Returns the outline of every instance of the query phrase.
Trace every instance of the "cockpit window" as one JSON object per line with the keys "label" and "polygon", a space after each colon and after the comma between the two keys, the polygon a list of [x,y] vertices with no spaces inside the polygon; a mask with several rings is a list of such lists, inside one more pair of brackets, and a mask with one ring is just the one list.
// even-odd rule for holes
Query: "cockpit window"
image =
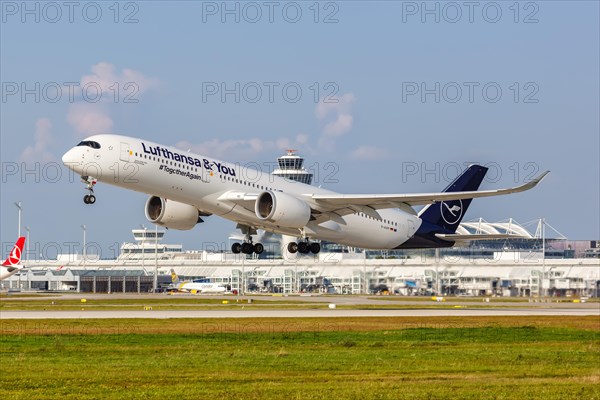
{"label": "cockpit window", "polygon": [[90,147],[96,149],[100,149],[101,147],[99,143],[94,141],[82,141],[76,146],[85,146]]}

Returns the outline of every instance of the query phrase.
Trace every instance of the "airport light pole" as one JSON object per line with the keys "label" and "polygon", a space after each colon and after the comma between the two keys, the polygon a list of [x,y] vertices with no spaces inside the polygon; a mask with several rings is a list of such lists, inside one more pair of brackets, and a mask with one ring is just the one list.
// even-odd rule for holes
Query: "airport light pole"
{"label": "airport light pole", "polygon": [[22,206],[22,202],[19,201],[14,203],[15,205],[18,209],[18,237],[21,237],[21,222]]}
{"label": "airport light pole", "polygon": [[440,296],[440,291],[439,282],[440,284],[439,277],[439,273],[440,253],[440,249],[436,247],[435,252],[435,268],[436,266],[435,273],[436,277],[435,288],[436,286],[435,293],[435,297]]}
{"label": "airport light pole", "polygon": [[140,227],[144,230],[144,234],[142,240],[141,256],[142,262],[142,269],[146,268],[145,267],[144,259],[145,253],[145,246],[144,248],[145,242],[147,229],[144,225],[140,224]]}
{"label": "airport light pole", "polygon": [[29,259],[29,252],[30,234],[30,227],[28,226],[26,226],[27,238],[26,241],[26,253],[24,258],[27,262]]}
{"label": "airport light pole", "polygon": [[245,294],[245,282],[246,284],[245,275],[245,263],[246,255],[244,254],[242,254],[242,281],[240,287],[241,296],[244,296]]}
{"label": "airport light pole", "polygon": [[155,265],[153,281],[154,292],[158,291],[157,290],[157,285],[158,265],[158,248],[157,244],[158,232],[158,226],[159,225],[155,224]]}
{"label": "airport light pole", "polygon": [[546,290],[543,284],[544,279],[546,274],[545,269],[545,218],[542,218],[541,221],[542,227],[541,225],[542,235],[542,276],[541,281],[542,295],[542,299],[545,301],[546,294],[545,291]]}
{"label": "airport light pole", "polygon": [[[15,205],[18,209],[18,237],[21,237],[21,222],[22,206],[22,202],[19,201],[14,203]],[[22,289],[21,284],[21,272],[19,272],[18,275],[18,285],[20,291]]]}
{"label": "airport light pole", "polygon": [[87,231],[86,225],[81,225],[81,227],[83,231],[83,248],[82,252],[83,260],[83,267],[85,270],[86,266],[86,229]]}
{"label": "airport light pole", "polygon": [[[26,249],[24,257],[23,256],[25,262],[29,260],[28,256],[29,252],[30,232],[30,228],[31,227],[27,226],[25,228],[27,233],[26,236]],[[29,272],[27,270],[26,274],[27,280],[27,290],[30,290],[31,281],[29,279],[29,275],[28,277]]]}

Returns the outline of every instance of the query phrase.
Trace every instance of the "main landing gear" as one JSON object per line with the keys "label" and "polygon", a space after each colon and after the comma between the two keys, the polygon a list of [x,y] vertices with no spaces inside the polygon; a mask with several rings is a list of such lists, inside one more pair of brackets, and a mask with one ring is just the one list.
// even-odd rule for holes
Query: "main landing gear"
{"label": "main landing gear", "polygon": [[264,252],[264,248],[263,244],[259,243],[254,243],[246,241],[242,243],[233,243],[231,249],[234,254],[240,254],[238,253],[249,254],[255,253],[260,254]]}
{"label": "main landing gear", "polygon": [[86,189],[89,193],[84,196],[83,200],[85,204],[94,204],[96,201],[96,197],[95,197],[93,188],[97,181],[97,180],[91,177],[87,176],[82,176],[81,179],[86,185]]}
{"label": "main landing gear", "polygon": [[314,242],[310,243],[308,240],[304,240],[297,243],[293,242],[288,243],[287,248],[288,251],[293,254],[297,252],[303,254],[307,254],[310,252],[314,254],[318,254],[321,249],[320,243]]}
{"label": "main landing gear", "polygon": [[254,253],[258,255],[264,252],[264,248],[263,244],[259,243],[253,243],[251,235],[257,233],[256,229],[245,225],[238,224],[237,228],[240,229],[245,236],[243,243],[233,243],[231,249],[234,254],[244,253],[248,255]]}

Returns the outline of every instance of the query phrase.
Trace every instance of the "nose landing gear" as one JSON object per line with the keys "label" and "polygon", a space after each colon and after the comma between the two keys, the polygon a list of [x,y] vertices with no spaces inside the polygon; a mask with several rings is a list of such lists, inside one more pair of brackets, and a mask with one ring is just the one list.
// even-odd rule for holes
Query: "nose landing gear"
{"label": "nose landing gear", "polygon": [[94,186],[97,182],[97,180],[91,177],[87,176],[82,176],[81,179],[86,185],[86,190],[90,193],[88,194],[84,195],[83,200],[85,204],[93,204],[96,202],[96,198],[94,194]]}
{"label": "nose landing gear", "polygon": [[93,194],[89,194],[84,196],[84,200],[83,200],[85,204],[94,204],[96,200],[95,196]]}

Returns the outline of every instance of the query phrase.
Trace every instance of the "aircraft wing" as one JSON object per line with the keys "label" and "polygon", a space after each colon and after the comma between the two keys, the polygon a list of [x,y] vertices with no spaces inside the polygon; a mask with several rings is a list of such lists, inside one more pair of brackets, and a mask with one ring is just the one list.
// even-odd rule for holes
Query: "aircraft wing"
{"label": "aircraft wing", "polygon": [[550,171],[546,171],[536,178],[525,184],[515,187],[502,189],[478,191],[468,191],[429,193],[417,194],[368,194],[364,195],[346,194],[336,194],[332,195],[326,194],[315,194],[311,196],[317,203],[322,205],[326,208],[333,208],[341,206],[365,206],[374,208],[398,208],[400,204],[405,204],[410,206],[431,204],[432,203],[443,201],[495,196],[521,192],[531,189],[537,185]]}
{"label": "aircraft wing", "polygon": [[399,208],[409,213],[416,214],[411,206],[430,204],[443,201],[495,196],[521,192],[531,189],[537,185],[550,171],[546,171],[526,184],[510,188],[478,191],[464,191],[414,194],[317,194],[309,195],[317,204],[321,215],[316,218],[319,223],[329,220],[340,221],[342,216],[355,212],[362,212],[376,219],[382,219],[376,209]]}
{"label": "aircraft wing", "polygon": [[[503,195],[525,191],[533,188],[550,172],[546,171],[536,178],[525,184],[515,187],[502,189],[479,191],[466,191],[412,194],[309,194],[305,195],[307,199],[311,199],[316,205],[313,209],[313,219],[317,224],[330,220],[343,224],[346,222],[340,217],[357,212],[362,212],[376,219],[382,219],[377,209],[399,208],[406,212],[417,215],[411,206],[431,204],[436,202],[454,200]],[[219,196],[218,200],[231,202],[240,206],[253,213],[255,204],[260,193],[254,193],[235,191],[228,191]]]}

